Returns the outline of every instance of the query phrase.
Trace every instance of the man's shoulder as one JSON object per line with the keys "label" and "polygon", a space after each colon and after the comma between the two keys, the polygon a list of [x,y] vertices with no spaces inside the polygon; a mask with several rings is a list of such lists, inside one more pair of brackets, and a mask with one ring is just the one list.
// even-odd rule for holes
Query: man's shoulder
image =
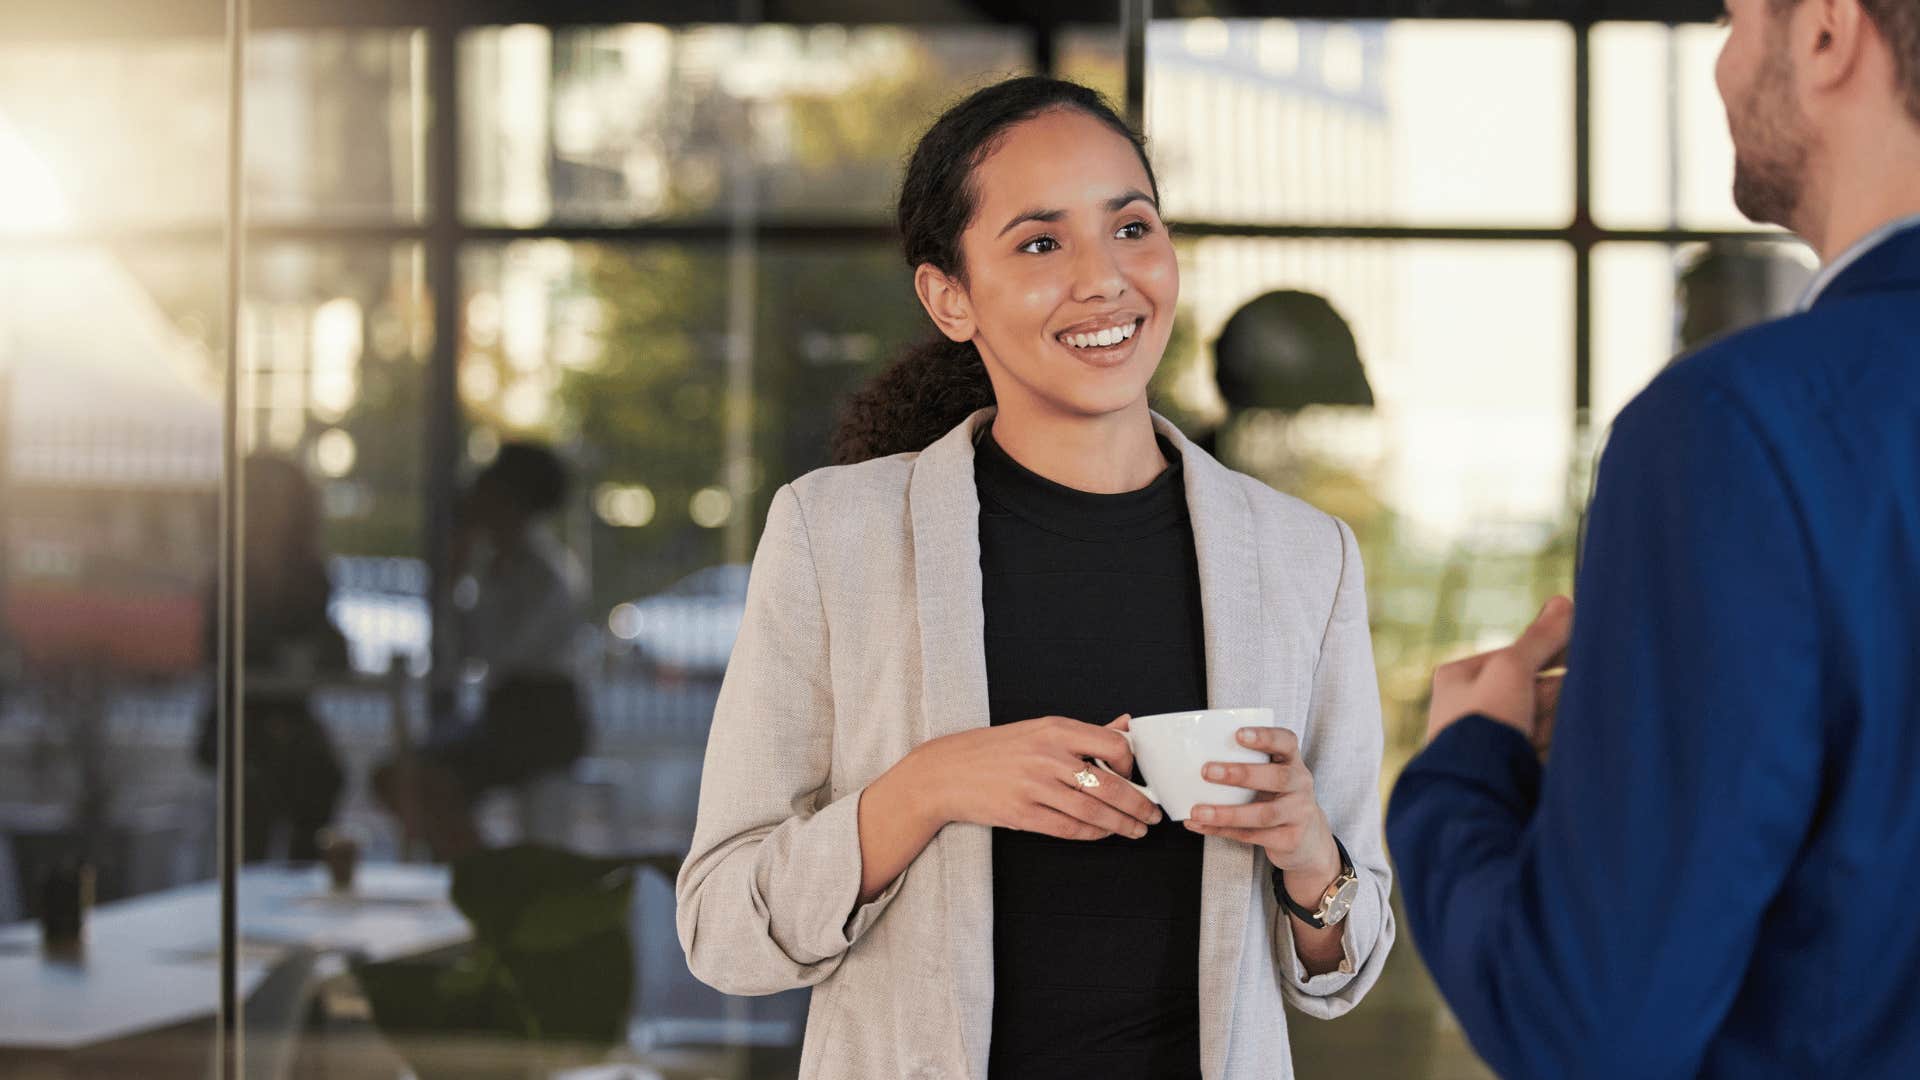
{"label": "man's shoulder", "polygon": [[1900,328],[1903,316],[1894,311],[1866,310],[1850,300],[1830,303],[1728,335],[1673,362],[1619,413],[1607,438],[1607,460],[1647,475],[1678,479],[1680,464],[1723,460],[1732,447],[1747,447],[1780,476],[1833,468],[1833,447],[1851,432],[1884,431],[1911,423],[1912,400],[1920,390],[1920,350]]}
{"label": "man's shoulder", "polygon": [[1723,392],[1763,385],[1806,365],[1807,349],[1824,338],[1830,341],[1832,319],[1823,312],[1799,312],[1730,333],[1677,358],[1648,388],[1669,394],[1699,394],[1719,390]]}
{"label": "man's shoulder", "polygon": [[1846,347],[1834,335],[1845,328],[1824,312],[1802,312],[1729,334],[1676,359],[1627,405],[1615,422],[1616,433],[1688,422],[1710,423],[1738,416],[1748,423],[1759,422],[1777,412],[1820,396],[1816,358]]}
{"label": "man's shoulder", "polygon": [[1866,370],[1893,362],[1900,369],[1920,374],[1920,304],[1910,294],[1884,293],[1836,300],[1727,335],[1680,358],[1650,384],[1634,404],[1648,409],[1685,409],[1716,400],[1737,403],[1763,418],[1778,413],[1793,414],[1846,403],[1847,407],[1873,409],[1874,401],[1852,402],[1848,396]]}

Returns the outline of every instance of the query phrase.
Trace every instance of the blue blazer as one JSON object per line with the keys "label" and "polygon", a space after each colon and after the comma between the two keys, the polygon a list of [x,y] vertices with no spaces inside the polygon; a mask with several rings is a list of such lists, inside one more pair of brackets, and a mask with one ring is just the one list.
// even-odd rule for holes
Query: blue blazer
{"label": "blue blazer", "polygon": [[1577,591],[1574,632],[1554,747],[1543,771],[1518,733],[1479,716],[1452,726],[1406,768],[1392,796],[1387,826],[1415,942],[1478,1052],[1506,1078],[1920,1078],[1920,486],[1920,227],[1898,232],[1838,276],[1810,311],[1731,337],[1674,365],[1621,414],[1603,459]]}

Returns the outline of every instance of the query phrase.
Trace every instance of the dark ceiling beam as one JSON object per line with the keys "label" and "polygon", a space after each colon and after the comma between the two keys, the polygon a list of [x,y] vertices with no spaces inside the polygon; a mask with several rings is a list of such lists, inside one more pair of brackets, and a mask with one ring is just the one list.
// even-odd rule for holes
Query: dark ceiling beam
{"label": "dark ceiling beam", "polygon": [[[686,24],[735,22],[740,11],[738,0],[337,0],[254,0],[252,26],[257,30],[345,27],[480,26],[528,22],[552,25],[596,25],[627,22]],[[1158,0],[1155,17],[1214,17],[1547,19],[1586,22],[1613,20],[1705,22],[1720,15],[1720,0]],[[219,37],[224,33],[225,0],[5,0],[6,15],[0,19],[0,46],[10,41],[171,36]],[[947,25],[984,22],[1024,26],[1113,23],[1117,15],[1116,0],[760,0],[761,20],[774,23],[907,24]]]}
{"label": "dark ceiling beam", "polygon": [[1155,18],[1201,17],[1240,18],[1277,17],[1302,18],[1401,19],[1405,18],[1550,20],[1583,23],[1610,21],[1712,22],[1723,13],[1722,0],[1158,0],[1154,6]]}

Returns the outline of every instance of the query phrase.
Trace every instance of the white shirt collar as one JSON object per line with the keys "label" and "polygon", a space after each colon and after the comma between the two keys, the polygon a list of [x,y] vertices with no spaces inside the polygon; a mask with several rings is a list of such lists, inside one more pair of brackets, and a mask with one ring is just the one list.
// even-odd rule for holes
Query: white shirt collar
{"label": "white shirt collar", "polygon": [[1920,213],[1891,221],[1870,233],[1821,270],[1804,293],[1797,307],[1800,312],[1808,311],[1839,276],[1872,251],[1899,233],[1911,228],[1920,227]]}

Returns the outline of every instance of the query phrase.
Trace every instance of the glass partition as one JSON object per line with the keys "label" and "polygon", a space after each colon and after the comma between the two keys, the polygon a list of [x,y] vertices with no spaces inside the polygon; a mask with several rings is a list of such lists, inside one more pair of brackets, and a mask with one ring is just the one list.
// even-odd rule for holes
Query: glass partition
{"label": "glass partition", "polygon": [[[216,564],[225,344],[218,333],[223,266],[218,230],[223,188],[224,48],[219,40],[6,43],[0,46],[0,1076],[203,1076],[211,1063],[219,988],[214,789],[208,756],[215,655],[211,630]],[[212,234],[101,240],[103,231],[123,222],[170,227],[210,222]]]}
{"label": "glass partition", "polygon": [[[1178,326],[1154,391],[1156,405],[1236,467],[1347,519],[1364,546],[1388,743],[1382,792],[1418,744],[1433,665],[1511,636],[1547,594],[1568,588],[1594,451],[1616,412],[1677,353],[1790,305],[1811,272],[1804,248],[1740,222],[1727,195],[1731,156],[1709,74],[1722,31],[1704,27],[1523,21],[1161,18],[1150,23],[917,22],[926,12],[881,4],[865,22],[542,24],[451,13],[432,25],[277,11],[245,41],[247,253],[235,342],[226,333],[226,43],[213,31],[0,44],[0,1075],[205,1077],[213,1071],[221,950],[235,962],[249,1076],[793,1077],[809,996],[727,997],[693,980],[674,932],[672,878],[691,835],[709,722],[743,608],[745,571],[776,489],[827,460],[826,441],[844,397],[929,328],[889,233],[898,170],[943,105],[992,80],[1044,66],[1126,103],[1128,34],[1146,50],[1140,101],[1184,276]],[[1292,1025],[1301,1075],[1486,1076],[1403,942],[1368,1007],[1338,1023]],[[220,936],[214,708],[222,522],[239,542],[239,806],[238,934]],[[1226,321],[1255,303],[1314,345],[1315,389],[1303,397],[1249,391]],[[85,944],[43,945],[40,926],[91,886]],[[1574,171],[1584,143],[1593,161],[1589,207]],[[1582,34],[1593,80],[1579,115]],[[228,430],[240,472],[221,473]]]}

